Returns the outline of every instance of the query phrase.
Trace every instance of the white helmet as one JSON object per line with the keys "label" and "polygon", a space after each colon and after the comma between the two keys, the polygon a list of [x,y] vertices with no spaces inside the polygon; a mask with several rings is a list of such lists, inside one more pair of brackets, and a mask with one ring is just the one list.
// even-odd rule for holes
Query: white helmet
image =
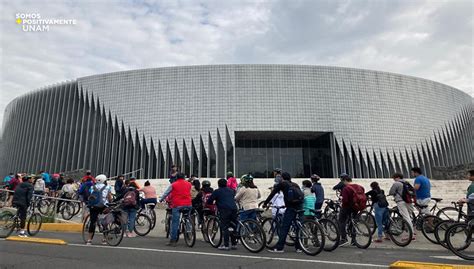
{"label": "white helmet", "polygon": [[105,182],[107,179],[106,175],[102,174],[101,174],[97,176],[96,175],[95,179],[97,183],[105,183]]}

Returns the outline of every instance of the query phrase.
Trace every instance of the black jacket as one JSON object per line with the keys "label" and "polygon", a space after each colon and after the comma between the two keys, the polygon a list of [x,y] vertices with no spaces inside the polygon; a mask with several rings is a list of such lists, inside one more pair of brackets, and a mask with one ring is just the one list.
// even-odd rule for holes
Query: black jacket
{"label": "black jacket", "polygon": [[234,198],[235,196],[235,191],[227,187],[222,187],[224,188],[219,188],[213,192],[207,201],[207,204],[213,204],[215,200],[216,202],[217,207],[220,211],[222,209],[226,209],[237,210],[237,208],[236,203]]}
{"label": "black jacket", "polygon": [[300,204],[293,204],[291,203],[287,200],[289,188],[290,188],[291,184],[297,184],[290,181],[284,180],[282,180],[279,184],[275,185],[272,191],[263,204],[267,205],[275,195],[281,191],[283,192],[284,196],[285,206],[288,208],[298,209],[302,209],[302,203]]}
{"label": "black jacket", "polygon": [[33,193],[33,189],[34,189],[32,184],[28,182],[24,182],[17,186],[15,190],[13,198],[12,204],[22,206],[28,207],[32,198]]}

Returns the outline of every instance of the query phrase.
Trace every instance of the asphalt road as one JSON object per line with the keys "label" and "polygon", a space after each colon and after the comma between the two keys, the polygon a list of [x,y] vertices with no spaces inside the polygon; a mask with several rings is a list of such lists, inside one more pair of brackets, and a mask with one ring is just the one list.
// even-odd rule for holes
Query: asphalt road
{"label": "asphalt road", "polygon": [[40,237],[65,239],[69,244],[65,246],[15,242],[0,240],[0,268],[82,268],[194,268],[290,268],[294,269],[315,267],[330,268],[386,268],[395,261],[402,260],[441,263],[473,264],[459,259],[446,251],[432,251],[405,249],[373,249],[361,250],[354,247],[347,247],[339,248],[332,252],[324,252],[316,256],[308,256],[303,253],[296,253],[292,247],[286,247],[285,253],[279,254],[270,253],[265,250],[257,254],[253,254],[247,251],[240,244],[238,250],[230,251],[219,251],[199,239],[193,248],[187,248],[181,240],[176,248],[166,247],[167,239],[154,237],[134,238],[124,238],[119,247],[102,246],[96,237],[95,245],[87,246],[83,243],[80,234],[74,233],[41,233]]}

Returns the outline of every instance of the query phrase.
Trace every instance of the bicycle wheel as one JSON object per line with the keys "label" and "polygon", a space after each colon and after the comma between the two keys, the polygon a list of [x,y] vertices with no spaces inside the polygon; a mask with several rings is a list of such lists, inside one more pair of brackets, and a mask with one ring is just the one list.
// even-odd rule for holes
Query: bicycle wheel
{"label": "bicycle wheel", "polygon": [[470,224],[464,223],[459,223],[455,224],[448,228],[446,232],[446,243],[449,249],[456,255],[466,260],[474,260],[474,237],[473,239],[474,226],[472,220]]}
{"label": "bicycle wheel", "polygon": [[459,212],[457,208],[453,207],[446,207],[441,209],[437,212],[436,216],[443,220],[449,220],[456,221],[458,218]]}
{"label": "bicycle wheel", "polygon": [[165,218],[165,228],[166,238],[169,238],[170,237],[171,221],[172,217],[171,212],[167,210]]}
{"label": "bicycle wheel", "polygon": [[439,218],[433,215],[427,215],[422,218],[422,232],[423,234],[428,240],[429,241],[434,244],[439,244],[435,237],[434,233],[436,225],[443,221]]}
{"label": "bicycle wheel", "polygon": [[[271,218],[266,218],[262,223],[262,227],[265,233],[266,242],[266,246],[269,248],[275,247],[274,246],[278,240],[279,236],[279,226],[278,222]],[[273,242],[274,244],[271,243]]]}
{"label": "bicycle wheel", "polygon": [[447,244],[446,243],[446,239],[445,237],[447,229],[452,225],[456,223],[456,222],[449,220],[443,220],[435,226],[434,231],[434,235],[436,239],[437,242],[442,246],[446,248],[448,248]]}
{"label": "bicycle wheel", "polygon": [[372,241],[372,233],[369,226],[365,221],[359,220],[355,219],[357,220],[353,220],[353,224],[352,226],[351,233],[353,240],[354,243],[358,248],[365,249],[369,247]]}
{"label": "bicycle wheel", "polygon": [[33,236],[37,234],[40,230],[42,223],[42,216],[38,213],[34,213],[29,217],[27,225],[27,231],[30,236]]}
{"label": "bicycle wheel", "polygon": [[211,245],[212,246],[216,248],[219,247],[222,241],[222,234],[219,226],[219,222],[218,218],[214,216],[210,216],[208,220],[206,225],[207,231],[206,233],[208,238],[208,241]]}
{"label": "bicycle wheel", "polygon": [[106,241],[108,245],[112,246],[116,246],[119,245],[123,238],[124,232],[124,227],[119,221],[115,221],[106,226],[106,230],[103,234]]}
{"label": "bicycle wheel", "polygon": [[14,214],[8,211],[5,211],[0,214],[0,238],[5,238],[9,236],[10,236],[14,229],[16,224],[16,218]]}
{"label": "bicycle wheel", "polygon": [[184,218],[182,223],[182,227],[181,227],[184,239],[185,242],[188,247],[193,247],[195,243],[196,239],[196,234],[195,227],[193,223],[188,217]]}
{"label": "bicycle wheel", "polygon": [[73,204],[74,212],[73,211],[73,216],[74,216],[78,215],[82,208],[82,203],[78,202],[69,202]]}
{"label": "bicycle wheel", "polygon": [[324,249],[325,241],[325,235],[322,226],[317,222],[313,220],[304,220],[302,226],[298,232],[298,242],[301,248],[307,255],[311,255],[313,256],[318,254]]}
{"label": "bicycle wheel", "polygon": [[242,222],[242,227],[240,227],[240,239],[244,247],[249,251],[253,253],[257,253],[261,251],[265,248],[266,244],[265,232],[259,222],[252,219],[248,219]]}
{"label": "bicycle wheel", "polygon": [[387,230],[387,232],[390,238],[397,246],[404,247],[410,244],[412,240],[413,236],[413,232],[409,225],[409,224],[406,220],[401,217],[397,217],[395,218],[391,218],[391,220],[388,225]]}
{"label": "bicycle wheel", "polygon": [[137,235],[141,236],[145,236],[151,231],[152,223],[150,219],[147,215],[140,213],[142,214],[138,214],[135,220],[135,225],[134,230]]}
{"label": "bicycle wheel", "polygon": [[207,225],[206,227],[208,218],[209,217],[205,216],[204,217],[201,227],[201,231],[203,239],[205,242],[209,242],[208,239],[209,241],[207,234]]}
{"label": "bicycle wheel", "polygon": [[372,235],[374,234],[377,228],[377,226],[374,215],[373,215],[370,213],[365,211],[361,211],[356,217],[367,223],[370,229]]}
{"label": "bicycle wheel", "polygon": [[322,218],[323,219],[319,219],[319,224],[320,223],[323,229],[325,235],[325,239],[324,250],[329,252],[334,250],[338,247],[340,240],[340,235],[337,224],[332,221],[328,219]]}
{"label": "bicycle wheel", "polygon": [[150,214],[149,216],[151,220],[152,224],[151,229],[154,229],[156,225],[156,213],[154,209],[155,208],[150,208],[149,210]]}
{"label": "bicycle wheel", "polygon": [[64,220],[71,220],[74,215],[75,210],[74,205],[69,202],[66,202],[62,204],[60,209],[61,215],[62,216]]}
{"label": "bicycle wheel", "polygon": [[[89,234],[88,229],[89,231],[90,223],[90,215],[87,215],[84,219],[83,223],[82,234],[82,238],[85,243],[87,243],[88,238]],[[92,235],[92,239],[94,237],[95,231],[94,231]]]}

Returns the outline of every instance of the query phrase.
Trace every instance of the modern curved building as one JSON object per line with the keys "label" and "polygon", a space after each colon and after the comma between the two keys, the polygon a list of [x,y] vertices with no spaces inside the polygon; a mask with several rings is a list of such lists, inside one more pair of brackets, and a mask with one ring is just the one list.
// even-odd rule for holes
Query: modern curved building
{"label": "modern curved building", "polygon": [[176,163],[188,174],[195,174],[201,177],[223,177],[227,171],[233,171],[238,175],[250,172],[257,177],[269,177],[272,170],[277,167],[287,170],[295,177],[306,177],[313,173],[326,177],[335,177],[343,171],[360,178],[376,178],[389,177],[395,170],[408,174],[410,166],[421,166],[429,176],[433,167],[472,163],[474,158],[473,131],[473,100],[468,94],[447,85],[419,78],[391,73],[339,67],[288,65],[211,65],[158,68],[119,72],[90,76],[46,87],[17,98],[7,106],[3,127],[2,174],[12,171],[36,172],[40,170],[55,171],[68,171],[83,168],[113,176],[142,168],[137,177],[142,178],[166,178],[170,164]]}

